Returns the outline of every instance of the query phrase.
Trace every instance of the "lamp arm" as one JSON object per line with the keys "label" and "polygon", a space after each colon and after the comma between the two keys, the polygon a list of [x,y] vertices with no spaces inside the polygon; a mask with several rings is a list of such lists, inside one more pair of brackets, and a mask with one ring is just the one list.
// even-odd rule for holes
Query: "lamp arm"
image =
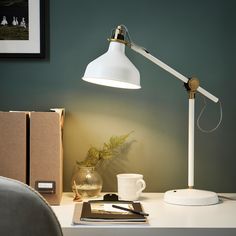
{"label": "lamp arm", "polygon": [[[173,75],[177,78],[184,82],[184,83],[188,83],[189,79],[185,76],[175,70],[149,53],[146,49],[139,46],[131,42],[128,46],[134,51],[140,54],[160,67],[169,73]],[[211,100],[216,103],[220,100],[219,99],[201,87],[199,86],[197,89],[198,93],[199,92]]]}

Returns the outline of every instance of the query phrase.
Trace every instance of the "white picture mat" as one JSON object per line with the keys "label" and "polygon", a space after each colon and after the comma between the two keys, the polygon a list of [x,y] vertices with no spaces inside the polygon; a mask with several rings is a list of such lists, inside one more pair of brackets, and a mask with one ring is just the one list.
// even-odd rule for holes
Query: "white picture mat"
{"label": "white picture mat", "polygon": [[29,0],[29,40],[0,40],[0,53],[40,53],[40,0]]}

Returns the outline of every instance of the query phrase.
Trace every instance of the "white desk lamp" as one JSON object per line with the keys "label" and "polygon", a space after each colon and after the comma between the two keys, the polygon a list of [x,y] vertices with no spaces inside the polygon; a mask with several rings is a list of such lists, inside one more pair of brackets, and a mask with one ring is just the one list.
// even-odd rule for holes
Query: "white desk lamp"
{"label": "white desk lamp", "polygon": [[129,59],[125,56],[125,46],[127,46],[148,59],[177,78],[184,82],[186,88],[189,94],[189,103],[188,148],[188,189],[172,190],[166,192],[164,196],[164,201],[168,203],[182,205],[209,205],[218,203],[218,197],[216,193],[208,191],[194,189],[194,122],[195,100],[195,92],[199,92],[214,102],[217,103],[219,99],[201,87],[199,85],[199,80],[193,77],[189,79],[150,54],[147,50],[134,44],[130,39],[127,29],[124,25],[120,25],[113,31],[112,36],[109,40],[110,42],[109,48],[107,52],[88,64],[86,70],[82,79],[89,82],[102,85],[130,89],[137,89],[141,88],[140,83],[140,76],[139,72]]}

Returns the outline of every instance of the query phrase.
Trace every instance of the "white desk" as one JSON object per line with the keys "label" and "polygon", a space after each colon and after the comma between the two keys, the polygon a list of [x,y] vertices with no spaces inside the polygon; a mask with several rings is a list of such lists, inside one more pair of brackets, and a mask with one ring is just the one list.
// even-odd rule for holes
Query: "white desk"
{"label": "white desk", "polygon": [[[192,236],[206,235],[209,236],[236,236],[236,201],[224,200],[220,204],[209,206],[183,206],[171,205],[163,202],[163,193],[143,193],[142,197],[140,200],[143,206],[145,212],[150,213],[148,218],[150,224],[146,225],[118,225],[100,226],[82,225],[76,226],[72,225],[72,219],[74,208],[73,196],[72,193],[64,193],[62,201],[60,206],[54,206],[52,207],[59,220],[63,230],[64,236],[120,236],[157,236],[185,236],[183,235]],[[236,198],[236,194],[220,194],[226,196]]]}

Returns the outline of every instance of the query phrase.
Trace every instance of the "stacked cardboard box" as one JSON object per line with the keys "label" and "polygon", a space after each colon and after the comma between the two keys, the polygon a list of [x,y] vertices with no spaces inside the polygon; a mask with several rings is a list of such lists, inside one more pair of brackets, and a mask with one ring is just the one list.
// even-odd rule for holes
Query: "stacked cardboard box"
{"label": "stacked cardboard box", "polygon": [[26,177],[27,170],[27,157],[26,153],[27,151],[26,147],[27,145],[26,141],[27,125],[27,115],[28,114],[24,113],[0,112],[0,175],[11,178],[16,179],[22,182],[26,183],[27,175]]}
{"label": "stacked cardboard box", "polygon": [[15,179],[16,179],[30,185],[42,194],[50,204],[55,205],[60,204],[62,194],[63,158],[62,138],[64,114],[64,109],[53,109],[49,112],[0,112],[0,175]]}

